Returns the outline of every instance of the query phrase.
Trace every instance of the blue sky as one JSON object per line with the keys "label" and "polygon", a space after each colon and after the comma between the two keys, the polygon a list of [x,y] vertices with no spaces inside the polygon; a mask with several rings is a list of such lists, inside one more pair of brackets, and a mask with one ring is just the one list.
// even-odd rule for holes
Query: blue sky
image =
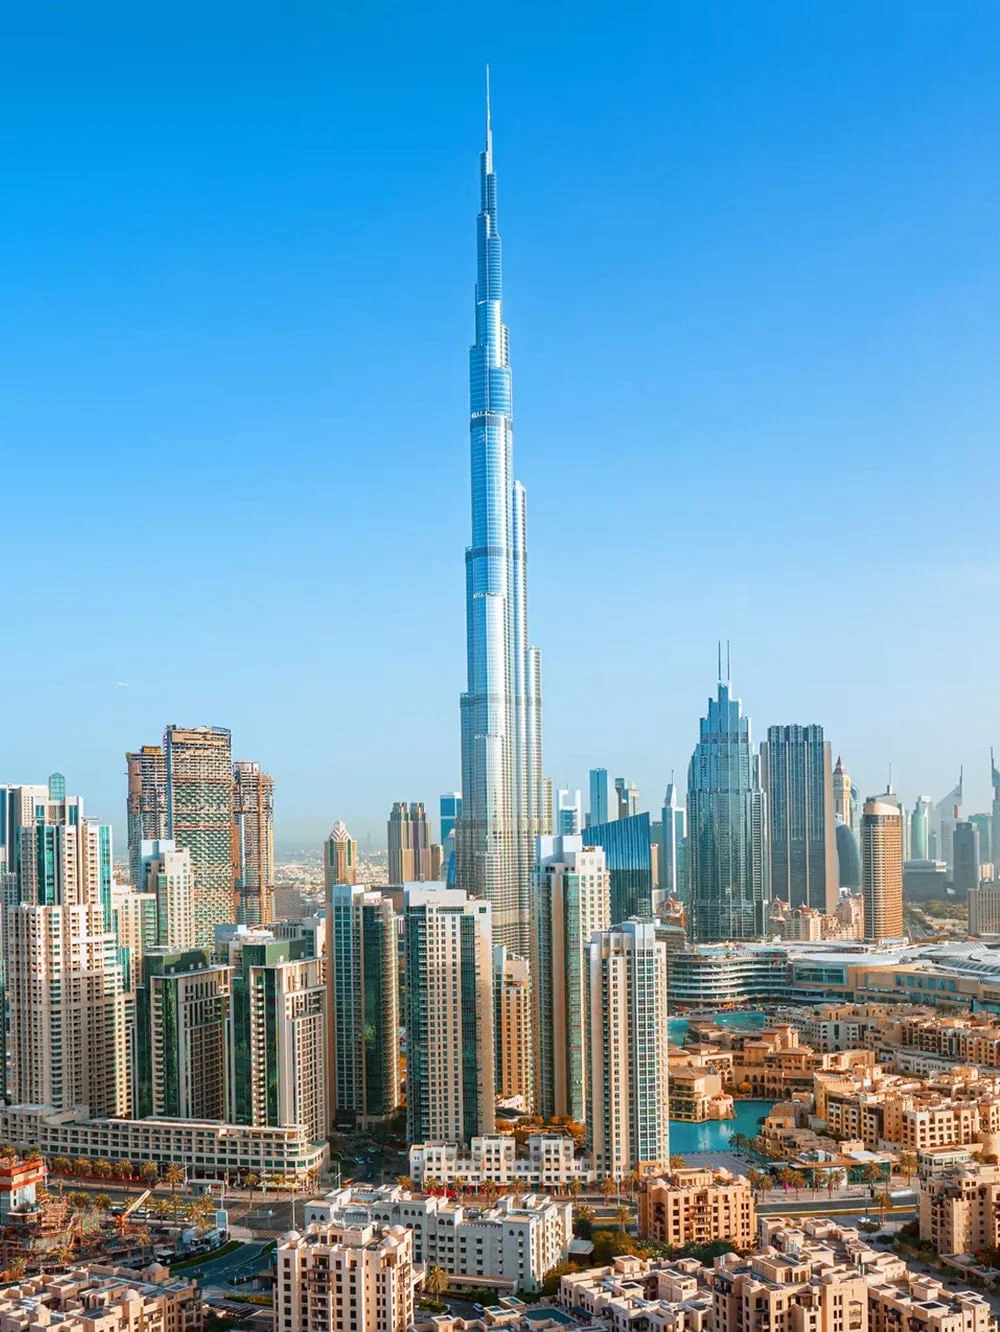
{"label": "blue sky", "polygon": [[715,639],[733,640],[733,675],[760,738],[770,722],[820,721],[864,791],[882,786],[891,761],[901,795],[942,794],[965,763],[971,808],[985,808],[988,744],[1000,742],[997,392],[1000,191],[996,5],[971,1],[616,5],[208,4],[137,7],[34,5],[7,17],[0,67],[4,207],[0,212],[0,429],[8,634],[0,658],[0,780],[37,780],[58,767],[97,813],[122,820],[124,749],[157,739],[165,721],[230,725],[238,756],[259,758],[276,777],[280,842],[316,838],[338,817],[377,835],[393,798],[432,800],[458,782],[458,701],[464,670],[463,550],[468,534],[467,389],[484,61],[490,60],[520,476],[529,489],[531,634],[543,652],[545,768],[557,782],[583,785],[594,763],[635,779],[655,804],[673,767],[684,771],[715,674]]}

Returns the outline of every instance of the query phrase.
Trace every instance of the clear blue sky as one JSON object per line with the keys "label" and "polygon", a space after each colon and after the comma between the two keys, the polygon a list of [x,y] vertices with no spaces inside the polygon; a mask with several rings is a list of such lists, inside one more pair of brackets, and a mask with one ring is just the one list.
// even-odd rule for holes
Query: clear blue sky
{"label": "clear blue sky", "polygon": [[357,831],[378,830],[393,798],[435,800],[458,781],[458,699],[464,672],[463,549],[468,536],[467,351],[471,333],[483,63],[490,60],[516,409],[517,470],[529,493],[531,631],[543,654],[545,771],[576,786],[595,763],[633,778],[655,805],[672,768],[684,771],[715,674],[715,639],[734,640],[734,679],[760,738],[770,722],[819,721],[865,792],[882,785],[891,760],[901,795],[943,794],[965,762],[972,809],[985,807],[988,743],[1000,743],[998,485],[1000,11],[987,0],[603,4],[101,4],[29,6],[8,14],[0,59],[3,206],[0,212],[2,519],[6,612],[0,667],[0,780],[37,780],[59,767],[96,813],[122,820],[124,749],[157,739],[165,721],[230,725],[238,757],[259,758],[276,777],[280,842],[316,837],[341,816]]}

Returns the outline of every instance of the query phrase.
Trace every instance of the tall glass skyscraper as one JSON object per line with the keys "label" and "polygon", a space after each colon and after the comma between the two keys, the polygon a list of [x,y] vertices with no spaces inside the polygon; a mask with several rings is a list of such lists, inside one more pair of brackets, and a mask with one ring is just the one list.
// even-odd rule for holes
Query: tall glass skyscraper
{"label": "tall glass skyscraper", "polygon": [[832,772],[830,746],[820,725],[778,725],[769,727],[766,741],[761,748],[761,781],[767,794],[771,867],[771,895],[795,907],[807,906],[831,915],[836,908],[839,892]]}
{"label": "tall glass skyscraper", "polygon": [[743,715],[740,700],[732,698],[730,682],[719,681],[717,699],[709,699],[708,715],[700,721],[700,737],[688,769],[688,869],[691,931],[694,942],[756,939],[764,933],[768,883],[766,803],[760,780],[759,759],[753,748],[749,718]]}
{"label": "tall glass skyscraper", "polygon": [[538,652],[527,643],[525,490],[513,477],[513,427],[508,335],[502,316],[502,256],[497,224],[497,192],[487,85],[486,140],[481,159],[481,195],[477,229],[477,277],[475,295],[475,342],[470,351],[472,542],[466,553],[468,689],[461,699],[462,815],[456,827],[456,875],[458,888],[492,903],[494,941],[527,958],[530,944],[530,883],[535,837],[540,829],[539,807],[541,778],[540,675]]}

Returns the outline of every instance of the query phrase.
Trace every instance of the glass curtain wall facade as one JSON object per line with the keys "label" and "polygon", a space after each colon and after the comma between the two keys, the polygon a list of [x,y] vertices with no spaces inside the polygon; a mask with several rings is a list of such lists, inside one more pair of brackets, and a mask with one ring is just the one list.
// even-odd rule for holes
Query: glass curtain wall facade
{"label": "glass curtain wall facade", "polygon": [[610,881],[611,924],[618,924],[634,916],[647,917],[652,914],[653,875],[651,841],[652,832],[649,813],[642,813],[587,828],[585,845],[603,848]]}
{"label": "glass curtain wall facade", "polygon": [[456,827],[456,881],[458,888],[492,903],[495,942],[526,958],[530,945],[530,883],[535,837],[540,830],[541,744],[540,661],[527,639],[526,508],[524,487],[513,479],[512,393],[508,338],[502,310],[502,248],[497,226],[497,189],[487,88],[486,144],[480,160],[480,209],[477,226],[477,277],[475,295],[475,342],[470,352],[470,437],[472,500],[472,542],[466,552],[467,652],[468,688],[461,700],[462,813]]}
{"label": "glass curtain wall facade", "polygon": [[831,753],[820,725],[771,726],[761,750],[763,786],[767,792],[771,865],[771,895],[795,907],[807,906],[828,914],[835,910],[839,894],[835,832]]}
{"label": "glass curtain wall facade", "polygon": [[719,681],[717,698],[709,700],[707,716],[700,722],[700,737],[688,769],[688,871],[690,902],[690,928],[694,942],[758,939],[765,931],[769,879],[765,796],[760,782],[759,759],[753,748],[749,718],[743,715],[741,701],[732,697],[730,683]]}

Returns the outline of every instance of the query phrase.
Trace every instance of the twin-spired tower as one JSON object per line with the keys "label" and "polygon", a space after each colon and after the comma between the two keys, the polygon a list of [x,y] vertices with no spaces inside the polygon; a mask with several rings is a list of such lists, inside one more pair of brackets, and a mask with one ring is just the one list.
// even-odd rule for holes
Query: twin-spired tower
{"label": "twin-spired tower", "polygon": [[468,688],[461,698],[462,816],[456,827],[456,886],[492,902],[494,941],[527,958],[530,951],[530,882],[536,836],[540,830],[541,744],[540,661],[527,639],[526,489],[514,479],[512,393],[508,334],[502,312],[502,249],[497,223],[497,183],[494,171],[488,73],[485,147],[480,160],[480,209],[477,221],[477,273],[475,295],[475,341],[470,350],[470,429],[472,540],[466,551]]}

